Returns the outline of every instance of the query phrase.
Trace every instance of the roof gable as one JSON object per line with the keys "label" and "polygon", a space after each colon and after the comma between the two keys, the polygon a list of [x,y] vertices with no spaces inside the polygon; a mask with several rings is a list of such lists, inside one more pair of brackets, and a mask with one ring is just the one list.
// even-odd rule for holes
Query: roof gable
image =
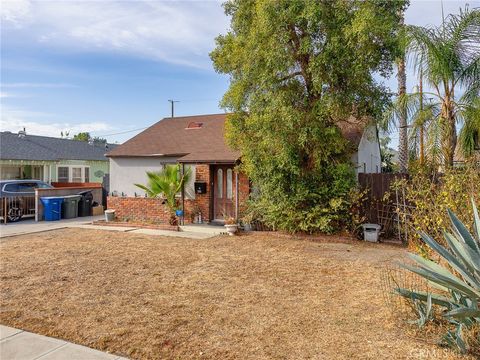
{"label": "roof gable", "polygon": [[[104,154],[109,150],[103,145],[90,144],[84,141],[32,135],[19,136],[18,134],[9,132],[0,132],[0,159],[11,160],[41,160],[45,161],[66,160],[91,160],[108,161]],[[117,146],[113,144],[106,144],[110,148]]]}
{"label": "roof gable", "polygon": [[[165,118],[159,121],[107,154],[108,157],[179,157],[179,162],[234,162],[240,157],[240,153],[231,149],[226,143],[224,129],[227,114],[214,114],[212,115],[205,115]],[[347,120],[338,123],[338,125],[344,137],[357,149],[368,121],[364,119],[359,120],[352,117]]]}
{"label": "roof gable", "polygon": [[170,156],[181,157],[180,161],[202,162],[207,161],[213,161],[235,162],[239,157],[240,153],[231,149],[225,142],[224,131],[224,126],[227,114],[215,114],[211,115],[191,116],[182,117],[166,118],[161,120],[118,147],[109,152],[106,156],[113,157],[129,157]]}
{"label": "roof gable", "polygon": [[370,122],[369,118],[362,118],[358,119],[352,116],[347,119],[339,122],[337,124],[344,138],[352,145],[354,149],[358,149],[358,147],[365,131]]}

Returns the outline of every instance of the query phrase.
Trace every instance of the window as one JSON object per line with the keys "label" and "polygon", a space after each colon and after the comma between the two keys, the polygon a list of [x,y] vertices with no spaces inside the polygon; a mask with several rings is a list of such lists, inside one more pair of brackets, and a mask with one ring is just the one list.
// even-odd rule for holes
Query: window
{"label": "window", "polygon": [[83,166],[73,165],[75,166],[58,166],[58,173],[57,182],[66,182],[81,183],[90,181],[90,176],[89,167]]}
{"label": "window", "polygon": [[82,173],[82,168],[80,167],[72,167],[72,182],[76,183],[80,183],[83,182]]}
{"label": "window", "polygon": [[33,193],[35,188],[36,186],[37,188],[37,183],[33,183],[29,182],[27,183],[19,183],[18,186],[18,192],[22,192],[24,193],[29,192]]}
{"label": "window", "polygon": [[204,123],[198,122],[190,122],[187,127],[186,129],[198,129],[202,128],[203,124]]}
{"label": "window", "polygon": [[4,186],[3,191],[10,192],[16,192],[20,191],[18,189],[18,184],[8,184]]}
{"label": "window", "polygon": [[58,174],[57,181],[60,182],[69,182],[69,168],[67,167],[58,167]]}
{"label": "window", "polygon": [[38,188],[53,188],[52,186],[46,183],[42,182],[37,182],[35,187]]}
{"label": "window", "polygon": [[233,198],[233,194],[232,183],[233,173],[232,169],[227,169],[227,176],[226,191],[227,199],[231,199]]}
{"label": "window", "polygon": [[21,179],[21,167],[19,166],[1,166],[0,169],[0,179],[4,180],[17,179]]}
{"label": "window", "polygon": [[217,172],[217,198],[222,198],[223,196],[223,171],[222,169],[218,169]]}

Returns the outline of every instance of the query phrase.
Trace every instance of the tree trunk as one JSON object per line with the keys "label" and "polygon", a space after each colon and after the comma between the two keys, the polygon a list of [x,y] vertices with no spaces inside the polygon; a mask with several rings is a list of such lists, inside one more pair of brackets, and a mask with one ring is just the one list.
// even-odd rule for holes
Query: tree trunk
{"label": "tree trunk", "polygon": [[443,154],[444,158],[443,160],[445,168],[449,168],[453,167],[454,161],[454,156],[457,143],[457,133],[455,123],[455,119],[454,112],[450,104],[447,103],[444,109],[443,119],[444,123],[442,147],[443,147]]}
{"label": "tree trunk", "polygon": [[424,124],[425,120],[423,117],[423,74],[421,70],[420,73],[419,91],[420,97],[420,111],[422,115],[422,123],[420,126],[420,164],[423,165],[424,163],[425,156],[424,143]]}
{"label": "tree trunk", "polygon": [[[402,108],[399,115],[399,167],[401,173],[406,173],[408,169],[408,149],[407,116],[406,109]],[[397,73],[398,83],[398,96],[403,98],[406,94],[406,81],[405,60],[405,56],[402,48],[402,55],[397,61],[398,75]],[[404,23],[403,13],[400,20],[400,26],[403,27]]]}

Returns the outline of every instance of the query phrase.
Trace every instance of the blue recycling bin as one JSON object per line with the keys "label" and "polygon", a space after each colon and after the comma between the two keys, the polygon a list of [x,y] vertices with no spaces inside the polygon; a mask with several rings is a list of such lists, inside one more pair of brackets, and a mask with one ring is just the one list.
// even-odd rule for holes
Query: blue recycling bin
{"label": "blue recycling bin", "polygon": [[61,216],[62,204],[65,198],[61,197],[41,197],[40,200],[41,200],[44,207],[44,217],[45,221],[53,221],[60,220]]}

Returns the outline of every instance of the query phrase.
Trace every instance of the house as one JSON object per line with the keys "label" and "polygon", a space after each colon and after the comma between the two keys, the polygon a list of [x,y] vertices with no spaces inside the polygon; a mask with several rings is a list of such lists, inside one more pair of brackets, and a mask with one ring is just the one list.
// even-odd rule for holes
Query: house
{"label": "house", "polygon": [[351,159],[357,175],[360,173],[381,173],[381,154],[377,128],[367,119],[355,119],[353,116],[346,120],[338,122],[338,125],[343,135],[350,142],[352,154]]}
{"label": "house", "polygon": [[116,145],[101,143],[91,143],[69,139],[30,135],[23,131],[18,133],[6,132],[0,132],[0,179],[36,179],[51,183],[56,182],[86,183],[90,182],[102,183],[105,175],[109,173],[109,163],[104,153]]}
{"label": "house", "polygon": [[[192,212],[201,212],[204,221],[222,221],[225,216],[237,217],[250,191],[249,179],[242,173],[236,171],[235,166],[240,160],[240,153],[226,146],[224,135],[225,114],[207,115],[167,118],[161,120],[123,144],[110,151],[107,155],[110,159],[110,190],[115,196],[109,198],[109,207],[117,210],[117,216],[137,220],[158,221],[158,214],[164,214],[160,208],[154,209],[158,204],[145,199],[145,195],[134,183],[147,184],[146,171],[160,171],[165,164],[180,164],[184,171],[190,171],[192,175],[190,183],[185,186],[181,199],[186,221],[192,220]],[[351,142],[354,149],[352,159],[355,164],[357,172],[381,172],[380,149],[376,128],[363,122],[347,121],[341,127],[344,136]]]}

